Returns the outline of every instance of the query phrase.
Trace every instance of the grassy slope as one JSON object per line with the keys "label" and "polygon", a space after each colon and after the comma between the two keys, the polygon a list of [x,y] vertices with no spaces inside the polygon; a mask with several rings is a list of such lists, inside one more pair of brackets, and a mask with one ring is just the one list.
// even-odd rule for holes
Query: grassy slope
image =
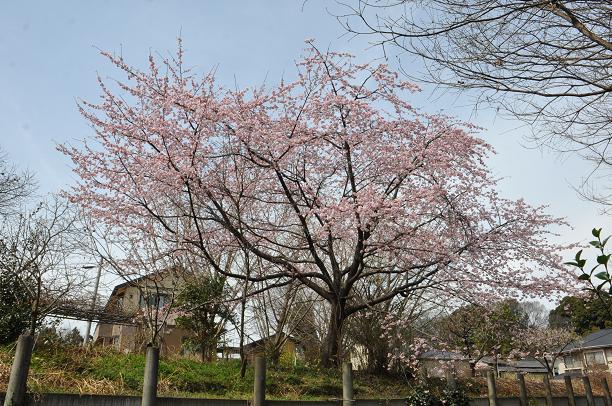
{"label": "grassy slope", "polygon": [[[144,356],[139,354],[120,354],[103,348],[90,351],[77,347],[68,349],[56,348],[37,349],[32,360],[29,388],[34,392],[49,392],[123,394],[138,394],[141,388],[144,365]],[[160,364],[159,395],[164,396],[185,396],[239,398],[250,398],[252,393],[253,371],[249,368],[244,379],[239,378],[239,362],[229,361],[204,364],[190,359],[163,359]],[[341,397],[342,389],[340,372],[336,370],[326,370],[303,366],[268,368],[267,392],[270,399],[324,399]],[[355,377],[355,394],[361,398],[384,398],[404,396],[411,390],[407,383],[401,379],[388,376],[376,376],[357,373]],[[11,348],[0,349],[0,391],[4,390],[7,384],[12,354]]]}
{"label": "grassy slope", "polygon": [[[30,391],[37,393],[54,392],[92,394],[119,394],[138,395],[141,389],[144,366],[144,356],[139,354],[122,354],[106,349],[85,350],[81,347],[65,348],[37,348],[32,360],[30,378],[28,382]],[[204,364],[190,359],[163,359],[160,364],[159,396],[249,399],[252,394],[253,373],[250,367],[244,380],[239,377],[239,362],[229,361]],[[321,399],[340,398],[342,393],[341,376],[339,370],[328,370],[311,367],[299,367],[269,368],[267,372],[267,396],[271,399]],[[407,396],[412,388],[407,381],[398,377],[374,375],[356,372],[354,382],[356,398],[399,398]],[[14,349],[0,347],[0,393],[6,389]],[[486,384],[483,378],[475,378],[462,383],[471,396],[487,396]],[[498,384],[498,395],[502,397],[518,396],[518,387],[515,379],[499,379]],[[527,383],[529,396],[544,396],[544,388],[541,382],[528,379]],[[602,395],[601,376],[590,376],[595,395]],[[552,384],[554,395],[564,395],[564,381],[554,380]],[[584,393],[581,383],[577,379],[573,385],[577,395]],[[444,382],[430,380],[435,392],[439,392]]]}

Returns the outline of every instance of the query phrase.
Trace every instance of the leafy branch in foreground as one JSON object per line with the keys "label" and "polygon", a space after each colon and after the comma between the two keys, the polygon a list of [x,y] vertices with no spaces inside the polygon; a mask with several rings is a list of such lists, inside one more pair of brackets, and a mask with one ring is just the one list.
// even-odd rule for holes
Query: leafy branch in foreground
{"label": "leafy branch in foreground", "polygon": [[607,293],[612,294],[612,279],[609,270],[609,261],[612,254],[606,254],[605,248],[610,236],[602,240],[601,234],[602,228],[594,228],[591,233],[597,240],[590,241],[590,245],[599,251],[596,259],[596,263],[593,267],[589,269],[590,265],[587,266],[587,259],[582,258],[583,250],[582,249],[577,252],[573,261],[567,262],[564,264],[574,266],[582,272],[578,279],[586,282],[590,285],[587,290],[592,291],[598,294],[605,291]]}

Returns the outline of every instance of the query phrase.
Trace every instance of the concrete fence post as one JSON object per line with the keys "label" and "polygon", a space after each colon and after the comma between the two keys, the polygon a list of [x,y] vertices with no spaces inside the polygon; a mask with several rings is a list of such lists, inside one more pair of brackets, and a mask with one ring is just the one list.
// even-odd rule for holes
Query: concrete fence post
{"label": "concrete fence post", "polygon": [[519,386],[519,396],[520,406],[528,406],[528,398],[524,375],[521,373],[517,373],[516,375]]}
{"label": "concrete fence post", "polygon": [[143,387],[142,406],[154,406],[156,402],[157,393],[159,358],[159,348],[152,345],[148,345],[146,351],[146,356]]}
{"label": "concrete fence post", "polygon": [[576,406],[576,401],[574,396],[574,392],[572,382],[572,380],[570,376],[565,376],[564,379],[565,383],[566,393],[568,401],[568,406]]}
{"label": "concrete fence post", "polygon": [[545,394],[546,402],[547,406],[553,406],[553,400],[551,386],[549,378],[549,376],[544,374],[543,381],[545,389]]}
{"label": "concrete fence post", "polygon": [[253,406],[265,406],[265,394],[266,372],[266,359],[262,356],[257,356],[255,359],[254,382],[253,402]]}
{"label": "concrete fence post", "polygon": [[488,370],[487,373],[487,380],[488,394],[489,406],[498,406],[497,393],[496,389],[495,374],[493,370]]}
{"label": "concrete fence post", "polygon": [[595,406],[595,403],[593,395],[592,389],[589,378],[588,376],[582,376],[582,381],[586,396],[587,400],[587,405],[590,406]]}
{"label": "concrete fence post", "polygon": [[4,406],[25,406],[26,402],[27,381],[32,354],[34,341],[33,336],[28,332],[19,336],[17,343],[16,350],[10,373],[9,380],[5,396]]}
{"label": "concrete fence post", "polygon": [[605,375],[602,379],[602,388],[603,388],[606,405],[607,406],[612,406],[612,399],[608,383],[607,378]]}
{"label": "concrete fence post", "polygon": [[342,363],[342,372],[343,394],[343,399],[342,406],[352,406],[354,401],[353,382],[352,363],[348,362]]}

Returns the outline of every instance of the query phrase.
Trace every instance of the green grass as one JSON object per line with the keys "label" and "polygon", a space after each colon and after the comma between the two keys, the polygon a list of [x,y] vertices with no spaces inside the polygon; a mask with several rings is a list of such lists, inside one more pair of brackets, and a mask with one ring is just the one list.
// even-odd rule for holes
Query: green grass
{"label": "green grass", "polygon": [[[32,361],[30,378],[28,384],[31,391],[40,393],[47,392],[112,394],[138,395],[141,390],[145,361],[143,354],[123,354],[107,349],[96,348],[88,351],[82,348],[43,347],[36,349]],[[247,399],[252,396],[253,372],[249,366],[245,378],[239,376],[240,365],[238,361],[224,361],[205,363],[189,359],[161,359],[159,370],[159,396],[176,396]],[[340,398],[342,393],[341,375],[339,369],[324,369],[302,365],[288,367],[269,367],[267,373],[267,396],[271,399],[321,399]],[[391,376],[379,376],[356,373],[354,383],[356,397],[364,398],[383,398],[404,397],[411,388],[404,380]],[[0,348],[0,392],[6,387],[12,354],[12,348]]]}
{"label": "green grass", "polygon": [[[137,395],[141,393],[145,359],[143,354],[122,354],[109,349],[97,348],[86,350],[80,347],[37,347],[33,356],[28,384],[31,393],[68,393],[93,394]],[[184,358],[162,359],[160,363],[158,392],[160,396],[242,399],[248,399],[252,397],[253,371],[249,366],[245,378],[239,377],[240,365],[238,361],[226,361],[206,363]],[[341,398],[342,391],[341,376],[339,369],[324,369],[313,366],[300,365],[291,367],[269,367],[267,373],[267,397],[271,399],[308,400]],[[356,372],[353,380],[356,398],[384,399],[404,398],[411,393],[411,383],[399,377],[388,375],[378,375]],[[6,389],[14,347],[0,347],[0,393]],[[471,396],[485,396],[487,391],[484,378],[470,378],[461,383]],[[517,396],[518,388],[515,378],[498,379],[498,395],[502,397]],[[527,380],[528,391],[531,396],[544,395],[543,383],[536,380]],[[437,394],[444,386],[444,380],[429,379],[428,384]],[[553,381],[553,392],[557,395],[562,394],[564,389],[563,382]],[[598,377],[592,377],[592,386],[597,395],[601,394]],[[577,394],[583,393],[581,384],[575,381],[575,390]]]}

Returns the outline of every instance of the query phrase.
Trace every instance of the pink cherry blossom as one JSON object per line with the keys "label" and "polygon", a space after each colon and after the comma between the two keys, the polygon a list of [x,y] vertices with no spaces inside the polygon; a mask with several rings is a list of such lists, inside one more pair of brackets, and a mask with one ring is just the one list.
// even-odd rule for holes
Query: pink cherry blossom
{"label": "pink cherry blossom", "polygon": [[[331,313],[323,361],[337,360],[342,325],[351,314],[416,289],[437,289],[443,294],[487,300],[507,295],[547,296],[566,292],[574,276],[560,266],[559,246],[550,241],[550,228],[564,223],[546,214],[544,207],[530,207],[525,201],[501,198],[485,161],[493,149],[476,135],[477,127],[449,117],[417,111],[407,100],[418,88],[384,65],[356,64],[352,56],[342,53],[321,53],[311,42],[302,60],[297,63],[297,79],[268,88],[225,89],[217,83],[212,73],[200,77],[184,67],[182,49],[174,59],[150,59],[148,70],[138,70],[112,54],[103,54],[126,75],[126,80],[110,84],[100,79],[101,97],[99,103],[81,102],[80,111],[95,131],[92,137],[75,146],[63,145],[59,149],[72,159],[79,184],[67,193],[93,217],[110,226],[157,237],[193,251],[219,272],[243,281],[248,276],[219,265],[217,254],[227,248],[245,250],[259,261],[260,267],[247,278],[252,282],[297,279],[329,302]],[[396,280],[387,291],[367,301],[353,294],[355,284],[365,284],[382,275]]]}

